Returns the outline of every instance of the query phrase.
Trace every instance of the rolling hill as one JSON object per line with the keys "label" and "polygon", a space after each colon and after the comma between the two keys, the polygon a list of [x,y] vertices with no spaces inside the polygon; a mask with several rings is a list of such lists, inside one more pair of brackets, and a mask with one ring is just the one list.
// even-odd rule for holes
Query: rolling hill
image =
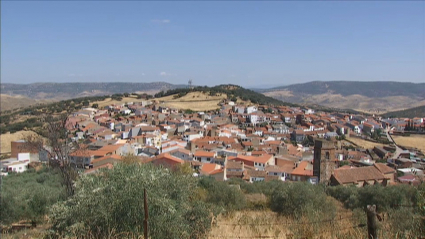
{"label": "rolling hill", "polygon": [[123,82],[101,82],[97,83],[95,82],[90,83],[77,82],[73,83],[44,83],[22,84],[13,84],[7,83],[1,84],[1,88],[2,94],[13,95],[11,96],[18,95],[34,99],[46,99],[61,100],[82,97],[97,96],[128,92],[129,93],[144,93],[153,94],[160,91],[165,90],[183,87],[183,85],[176,85],[164,82],[137,83]]}
{"label": "rolling hill", "polygon": [[19,95],[12,96],[10,95],[4,94],[0,94],[0,110],[1,112],[17,108],[26,107],[33,105],[42,104],[52,102],[52,100],[38,100],[30,99],[30,98]]}
{"label": "rolling hill", "polygon": [[329,107],[338,108],[347,108],[370,113],[381,113],[425,105],[425,83],[389,82],[365,82],[343,81],[329,81],[325,82],[316,81],[312,82],[291,85],[260,90],[257,91],[274,98],[281,100],[299,104],[317,104]]}
{"label": "rolling hill", "polygon": [[425,117],[425,106],[418,106],[420,107],[416,107],[398,111],[394,111],[383,114],[382,117],[386,118],[391,117],[411,118],[418,117]]}

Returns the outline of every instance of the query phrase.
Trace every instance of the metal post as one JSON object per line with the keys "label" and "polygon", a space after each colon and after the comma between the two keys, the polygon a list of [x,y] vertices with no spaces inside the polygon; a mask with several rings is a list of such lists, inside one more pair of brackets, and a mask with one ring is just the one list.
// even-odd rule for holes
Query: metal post
{"label": "metal post", "polygon": [[149,217],[148,210],[147,193],[145,188],[144,191],[144,223],[143,221],[144,227],[144,239],[148,239],[148,219]]}

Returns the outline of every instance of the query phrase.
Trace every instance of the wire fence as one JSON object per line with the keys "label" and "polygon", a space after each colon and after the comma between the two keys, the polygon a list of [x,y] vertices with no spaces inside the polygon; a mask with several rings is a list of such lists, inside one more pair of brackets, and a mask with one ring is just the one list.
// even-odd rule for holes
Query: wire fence
{"label": "wire fence", "polygon": [[357,217],[351,216],[349,217],[337,217],[332,219],[320,220],[308,222],[291,222],[267,223],[218,223],[215,225],[220,226],[262,226],[285,225],[301,225],[316,224],[327,223],[342,220],[351,219],[358,219]]}
{"label": "wire fence", "polygon": [[[254,223],[256,222],[224,223],[216,223],[215,226],[232,226],[236,228],[240,227],[240,229],[245,226],[253,228],[257,227],[288,226],[290,230],[286,236],[257,235],[253,236],[235,235],[208,235],[207,238],[229,238],[241,239],[284,238],[294,238],[291,230],[303,229],[303,227],[310,225],[319,226],[320,229],[312,230],[315,236],[325,235],[325,237],[332,235],[338,235],[338,233],[344,233],[349,230],[354,230],[347,233],[359,233],[359,235],[365,233],[367,228],[366,217],[360,215],[339,216],[329,219],[302,222],[304,221],[296,222],[280,222],[266,223],[262,222]],[[379,214],[378,219],[382,222],[392,220],[413,220],[420,219],[425,220],[425,217],[417,214],[404,215],[396,214],[389,212]],[[411,208],[417,207],[410,205],[396,205]],[[335,222],[343,222],[342,224],[332,224]]]}

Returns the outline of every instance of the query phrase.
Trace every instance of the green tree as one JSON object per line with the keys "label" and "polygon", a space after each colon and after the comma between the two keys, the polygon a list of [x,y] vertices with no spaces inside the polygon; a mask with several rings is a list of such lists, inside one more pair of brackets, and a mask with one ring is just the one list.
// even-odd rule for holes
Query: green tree
{"label": "green tree", "polygon": [[336,209],[334,204],[328,200],[326,195],[321,187],[307,183],[293,182],[295,183],[280,184],[276,187],[270,198],[270,209],[283,215],[299,218],[313,215],[323,219],[325,214],[328,220],[331,216],[331,218],[335,215]]}
{"label": "green tree", "polygon": [[1,177],[2,185],[0,215],[0,222],[3,224],[7,224],[22,220],[30,220],[36,222],[43,221],[43,218],[49,209],[53,204],[66,198],[66,190],[61,184],[61,178],[59,170],[48,168],[43,168],[38,171],[30,169],[22,173],[12,173],[5,177]]}
{"label": "green tree", "polygon": [[144,218],[143,203],[143,190],[147,190],[149,210],[149,232],[150,238],[202,238],[210,228],[211,214],[212,205],[193,200],[192,196],[196,194],[197,188],[197,179],[191,176],[172,172],[166,169],[155,167],[149,164],[116,164],[112,170],[101,170],[99,174],[82,176],[77,182],[75,196],[54,206],[50,215],[52,223],[52,232],[60,237],[69,236],[79,238],[90,235],[96,238],[104,238],[114,233],[124,235],[139,236],[143,234],[143,222]]}

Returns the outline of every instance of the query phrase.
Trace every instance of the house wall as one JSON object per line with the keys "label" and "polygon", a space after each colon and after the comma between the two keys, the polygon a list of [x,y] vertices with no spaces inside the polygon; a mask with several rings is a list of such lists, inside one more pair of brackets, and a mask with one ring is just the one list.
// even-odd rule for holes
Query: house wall
{"label": "house wall", "polygon": [[192,158],[191,156],[190,158],[190,155],[184,153],[179,151],[174,152],[170,153],[171,155],[181,159],[184,160],[190,160],[191,162]]}
{"label": "house wall", "polygon": [[215,158],[213,157],[195,157],[195,160],[199,161],[203,163],[211,163],[215,162]]}
{"label": "house wall", "polygon": [[17,158],[19,153],[38,153],[38,151],[34,150],[30,150],[30,149],[26,147],[26,143],[24,142],[13,141],[12,143],[11,141],[11,158]]}
{"label": "house wall", "polygon": [[29,161],[24,163],[11,165],[6,168],[8,168],[7,171],[15,172],[20,173],[21,173],[27,170],[28,169],[28,165]]}
{"label": "house wall", "polygon": [[82,168],[82,167],[90,165],[92,161],[94,158],[94,156],[87,157],[75,156],[71,156],[70,158],[70,162],[74,164],[78,167]]}
{"label": "house wall", "polygon": [[225,177],[225,171],[223,170],[224,171],[216,174],[210,175],[215,178],[215,180],[219,181],[223,181],[228,179]]}

